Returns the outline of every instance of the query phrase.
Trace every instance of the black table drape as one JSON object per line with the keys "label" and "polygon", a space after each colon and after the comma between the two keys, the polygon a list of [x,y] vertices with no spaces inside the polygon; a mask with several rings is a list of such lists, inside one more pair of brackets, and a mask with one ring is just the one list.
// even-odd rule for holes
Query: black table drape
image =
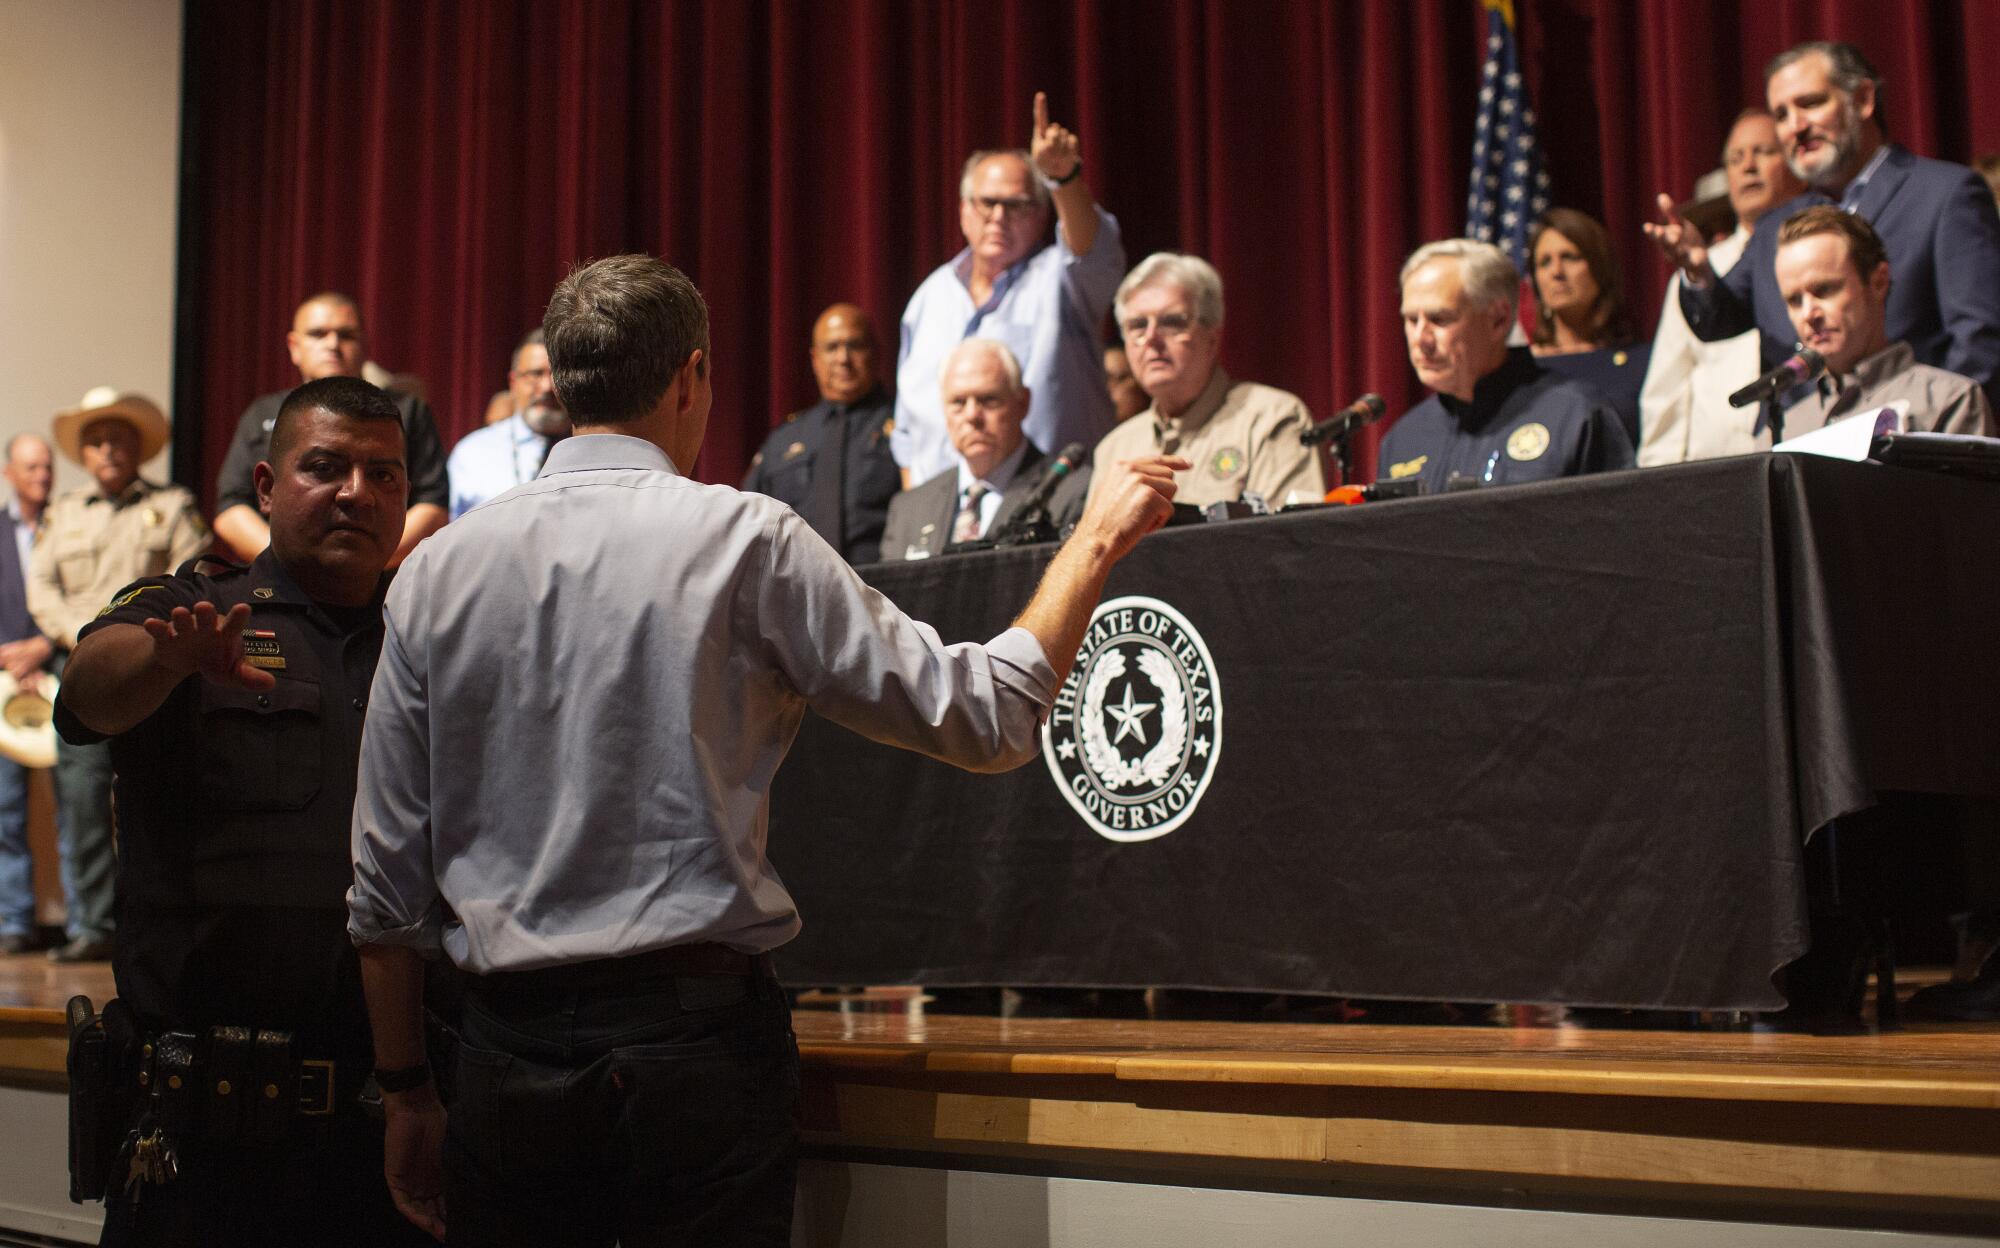
{"label": "black table drape", "polygon": [[[1999,680],[1987,643],[2000,613],[2000,487],[1904,470],[1802,457],[1755,457],[1166,531],[1150,537],[1115,571],[1105,597],[1146,596],[1174,608],[1205,642],[1221,722],[1200,801],[1180,825],[1148,841],[1115,841],[1086,824],[1041,758],[1005,776],[977,776],[873,743],[810,715],[772,795],[771,856],[806,918],[781,967],[792,982],[1212,987],[1422,999],[1539,1001],[1640,1007],[1766,1009],[1782,1004],[1771,975],[1806,947],[1803,847],[1815,831],[1893,791],[2000,797]],[[867,568],[868,580],[951,642],[991,637],[1028,601],[1051,547]]]}

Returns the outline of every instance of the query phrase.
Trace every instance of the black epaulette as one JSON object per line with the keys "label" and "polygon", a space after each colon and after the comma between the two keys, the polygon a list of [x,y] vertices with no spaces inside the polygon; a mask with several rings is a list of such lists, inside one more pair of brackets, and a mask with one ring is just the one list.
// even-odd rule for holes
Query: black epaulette
{"label": "black epaulette", "polygon": [[198,575],[214,576],[231,573],[238,574],[248,572],[250,565],[234,561],[212,553],[205,553],[186,561],[174,574],[183,578]]}

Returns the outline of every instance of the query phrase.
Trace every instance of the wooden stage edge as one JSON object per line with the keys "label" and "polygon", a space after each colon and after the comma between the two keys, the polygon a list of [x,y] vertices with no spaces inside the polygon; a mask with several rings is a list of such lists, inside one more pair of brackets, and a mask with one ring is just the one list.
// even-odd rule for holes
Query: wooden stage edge
{"label": "wooden stage edge", "polygon": [[[1538,1025],[1422,1026],[995,1018],[925,1014],[904,996],[794,1011],[803,1064],[805,1144],[812,1158],[1251,1190],[2000,1235],[2000,1025],[1917,1025],[1852,1035]],[[0,958],[0,1082],[53,1089],[63,1081],[61,1000],[79,990],[100,1001],[111,993],[107,969],[65,970]]]}

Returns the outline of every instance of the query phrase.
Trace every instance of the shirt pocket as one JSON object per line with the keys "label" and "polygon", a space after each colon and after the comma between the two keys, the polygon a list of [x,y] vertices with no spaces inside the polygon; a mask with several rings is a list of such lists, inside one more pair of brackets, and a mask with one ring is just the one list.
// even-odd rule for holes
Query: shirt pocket
{"label": "shirt pocket", "polygon": [[74,593],[94,583],[97,569],[97,551],[91,543],[82,539],[70,539],[58,543],[53,553],[59,583],[65,593]]}
{"label": "shirt pocket", "polygon": [[201,729],[203,736],[201,775],[203,793],[218,811],[298,811],[311,803],[322,784],[321,726],[322,693],[319,681],[280,677],[275,687],[264,692],[202,681]]}

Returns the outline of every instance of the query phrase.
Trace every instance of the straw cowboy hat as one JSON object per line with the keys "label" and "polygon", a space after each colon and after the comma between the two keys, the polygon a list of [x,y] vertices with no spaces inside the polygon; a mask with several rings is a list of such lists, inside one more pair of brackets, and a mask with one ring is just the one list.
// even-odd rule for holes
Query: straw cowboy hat
{"label": "straw cowboy hat", "polygon": [[169,439],[169,426],[166,417],[152,401],[135,393],[121,393],[110,387],[99,386],[86,393],[78,407],[59,411],[54,418],[53,434],[59,449],[71,462],[82,463],[80,448],[81,435],[87,426],[98,419],[115,418],[125,420],[138,432],[141,442],[139,462],[149,460],[165,446]]}
{"label": "straw cowboy hat", "polygon": [[56,750],[56,732],[52,722],[53,702],[59,690],[59,680],[48,672],[39,673],[33,688],[23,688],[10,673],[0,669],[0,755],[31,768],[48,768],[54,766]]}

